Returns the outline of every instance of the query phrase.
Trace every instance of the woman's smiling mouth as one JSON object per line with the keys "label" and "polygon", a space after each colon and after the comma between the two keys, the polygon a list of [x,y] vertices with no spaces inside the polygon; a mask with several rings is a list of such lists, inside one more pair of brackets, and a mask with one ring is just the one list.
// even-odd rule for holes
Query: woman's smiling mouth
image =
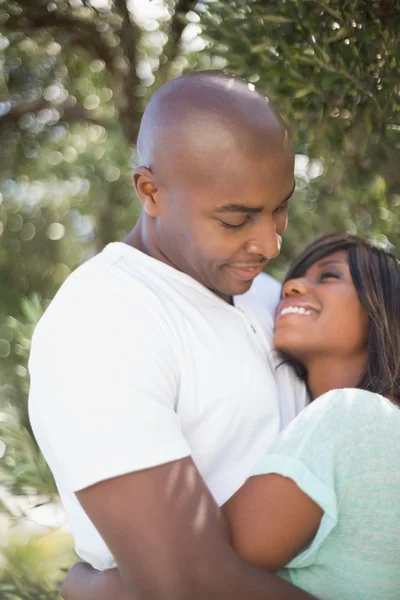
{"label": "woman's smiling mouth", "polygon": [[314,313],[318,312],[314,307],[300,303],[296,304],[281,303],[278,309],[276,317],[276,321],[277,321],[284,317],[291,316],[307,317]]}

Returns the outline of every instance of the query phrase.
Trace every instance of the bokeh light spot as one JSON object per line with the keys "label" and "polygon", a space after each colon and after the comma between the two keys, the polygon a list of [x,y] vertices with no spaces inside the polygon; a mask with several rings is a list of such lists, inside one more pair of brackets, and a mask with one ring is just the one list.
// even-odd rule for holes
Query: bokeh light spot
{"label": "bokeh light spot", "polygon": [[9,342],[8,341],[4,339],[0,339],[0,356],[1,358],[5,358],[8,357],[11,351],[11,347]]}
{"label": "bokeh light spot", "polygon": [[65,226],[60,223],[53,223],[51,224],[50,224],[47,230],[47,237],[51,240],[55,241],[59,240],[63,238],[65,234]]}

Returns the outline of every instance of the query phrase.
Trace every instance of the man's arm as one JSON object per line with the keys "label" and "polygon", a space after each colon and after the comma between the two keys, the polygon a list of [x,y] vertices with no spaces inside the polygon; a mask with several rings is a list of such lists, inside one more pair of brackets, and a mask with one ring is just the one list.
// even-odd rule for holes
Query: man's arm
{"label": "man's arm", "polygon": [[275,576],[244,561],[231,547],[227,528],[220,511],[190,457],[170,463],[102,482],[77,493],[79,501],[99,531],[116,560],[127,594],[123,593],[116,571],[91,576],[85,567],[78,568],[62,589],[65,600],[127,600],[131,598],[138,600],[223,600],[310,600],[311,596]]}
{"label": "man's arm", "polygon": [[69,571],[64,582],[62,584],[60,590],[61,597],[65,600],[107,600],[111,599],[116,600],[132,600],[132,594],[128,592],[119,572],[116,568],[100,572],[86,563],[80,562],[74,565]]}

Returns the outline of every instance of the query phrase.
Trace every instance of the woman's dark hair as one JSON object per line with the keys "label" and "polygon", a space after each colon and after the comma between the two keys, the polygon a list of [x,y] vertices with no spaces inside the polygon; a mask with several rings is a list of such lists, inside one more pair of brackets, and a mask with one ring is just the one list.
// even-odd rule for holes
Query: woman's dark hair
{"label": "woman's dark hair", "polygon": [[[345,234],[330,234],[317,239],[303,250],[293,261],[285,278],[285,282],[292,279],[302,277],[309,267],[321,259],[333,253],[344,250],[348,251],[348,262],[352,279],[362,305],[366,311],[369,319],[368,340],[368,355],[366,371],[356,387],[400,400],[400,261],[392,254],[377,248],[370,243],[356,236]],[[300,378],[307,382],[307,372],[302,365],[284,353],[284,361],[292,366]]]}

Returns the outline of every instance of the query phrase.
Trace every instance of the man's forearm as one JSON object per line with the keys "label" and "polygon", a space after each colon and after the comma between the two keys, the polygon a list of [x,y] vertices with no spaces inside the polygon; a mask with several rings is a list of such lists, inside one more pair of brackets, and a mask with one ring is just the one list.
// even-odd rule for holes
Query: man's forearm
{"label": "man's forearm", "polygon": [[[274,575],[252,566],[239,559],[237,564],[227,565],[221,565],[216,574],[205,575],[203,580],[197,583],[193,581],[189,591],[182,592],[179,598],[194,600],[242,600],[316,600],[312,596]],[[64,600],[134,600],[134,595],[128,591],[117,569],[110,570],[103,572],[96,571],[84,563],[77,563],[69,573],[61,589],[61,595]],[[167,588],[164,588],[164,600],[179,600],[175,597],[171,599]],[[155,600],[152,598],[143,598],[139,600]]]}
{"label": "man's forearm", "polygon": [[226,567],[221,569],[219,575],[213,577],[214,580],[211,585],[211,589],[204,595],[195,593],[190,596],[190,600],[207,600],[211,599],[226,600],[316,600],[315,597],[275,575],[248,563],[236,555],[233,559],[225,563]]}
{"label": "man's forearm", "polygon": [[[220,565],[216,574],[205,575],[203,580],[197,583],[193,582],[189,591],[184,592],[180,597],[192,600],[240,600],[316,600],[312,596],[274,575],[252,566],[239,559],[237,564],[227,565]],[[134,595],[128,591],[117,569],[100,572],[93,569],[84,563],[77,563],[69,573],[61,589],[61,595],[64,600],[134,600]],[[177,600],[176,598],[170,599],[168,589],[164,588],[164,600]],[[155,600],[152,598],[142,598],[139,600]]]}
{"label": "man's forearm", "polygon": [[101,572],[94,569],[86,563],[77,563],[69,572],[60,590],[61,596],[64,600],[132,600],[133,596],[128,591],[117,568]]}

